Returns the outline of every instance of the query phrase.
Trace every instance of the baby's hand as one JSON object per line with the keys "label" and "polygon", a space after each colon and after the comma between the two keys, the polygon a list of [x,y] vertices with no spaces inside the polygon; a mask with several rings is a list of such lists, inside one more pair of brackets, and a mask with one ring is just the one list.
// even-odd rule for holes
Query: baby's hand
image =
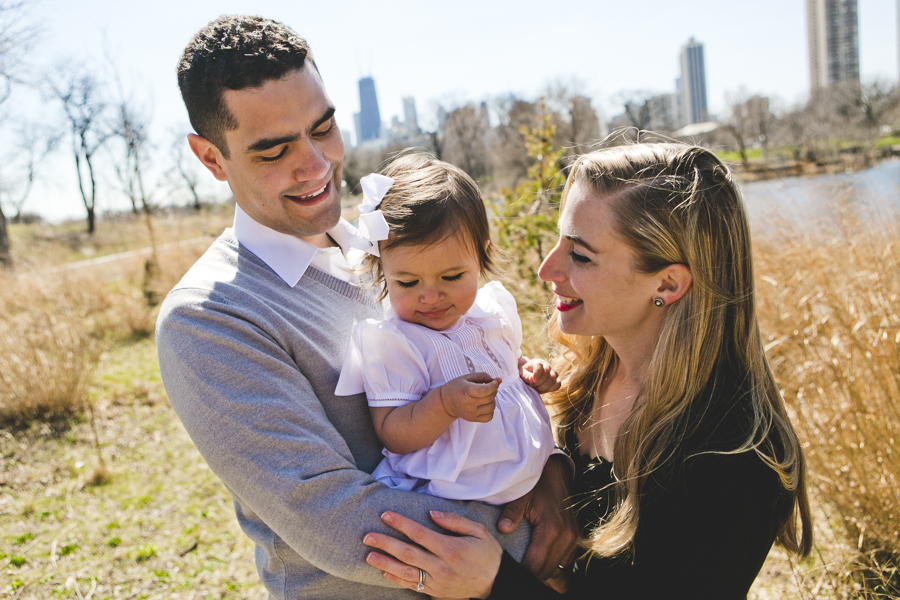
{"label": "baby's hand", "polygon": [[501,379],[494,379],[485,373],[476,373],[462,376],[449,381],[440,388],[442,405],[444,409],[450,416],[468,421],[485,423],[492,419],[495,406],[495,398]]}
{"label": "baby's hand", "polygon": [[527,384],[541,394],[555,391],[559,389],[561,384],[559,377],[555,370],[551,367],[548,361],[541,359],[528,359],[522,356],[519,360],[520,376],[523,380]]}

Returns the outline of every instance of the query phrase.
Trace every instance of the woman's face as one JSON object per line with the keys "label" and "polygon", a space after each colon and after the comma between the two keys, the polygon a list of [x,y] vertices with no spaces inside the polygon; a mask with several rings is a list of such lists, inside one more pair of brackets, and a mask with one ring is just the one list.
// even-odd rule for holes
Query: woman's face
{"label": "woman's face", "polygon": [[652,304],[660,284],[660,279],[633,271],[634,253],[613,230],[614,218],[610,199],[577,182],[571,187],[559,220],[560,239],[539,268],[540,279],[553,283],[560,330],[565,333],[586,336],[603,336],[615,347],[617,341],[628,343],[646,335],[657,335],[663,311]]}

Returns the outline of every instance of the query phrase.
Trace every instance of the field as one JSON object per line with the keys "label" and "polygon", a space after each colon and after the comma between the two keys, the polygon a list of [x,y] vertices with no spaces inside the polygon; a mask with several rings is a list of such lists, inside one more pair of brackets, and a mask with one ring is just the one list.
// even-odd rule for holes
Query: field
{"label": "field", "polygon": [[[228,209],[161,215],[154,221],[157,254],[135,253],[118,260],[97,260],[108,255],[146,248],[149,239],[142,221],[101,222],[93,241],[80,232],[80,226],[13,226],[14,274],[0,276],[0,455],[0,598],[42,599],[47,598],[266,598],[254,571],[252,545],[237,527],[229,495],[200,458],[168,404],[158,373],[153,335],[154,301],[173,285],[219,231],[231,222]],[[900,215],[874,213],[837,190],[830,222],[793,225],[773,221],[754,242],[762,326],[771,361],[806,447],[816,518],[817,543],[812,558],[801,563],[775,548],[751,592],[750,598],[900,598],[897,567],[900,550],[900,315],[896,308],[900,295]],[[541,304],[522,302],[532,314],[526,351],[543,349]]]}

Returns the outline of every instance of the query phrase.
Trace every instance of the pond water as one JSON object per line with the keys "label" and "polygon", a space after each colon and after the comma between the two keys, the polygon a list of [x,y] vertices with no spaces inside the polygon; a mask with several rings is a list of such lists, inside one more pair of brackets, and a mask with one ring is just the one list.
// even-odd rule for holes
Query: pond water
{"label": "pond water", "polygon": [[871,225],[883,222],[890,216],[896,218],[900,208],[900,160],[884,161],[866,171],[808,177],[790,178],[746,183],[740,186],[754,233],[776,221],[796,227],[835,223],[839,214],[846,216],[848,209],[856,217]]}

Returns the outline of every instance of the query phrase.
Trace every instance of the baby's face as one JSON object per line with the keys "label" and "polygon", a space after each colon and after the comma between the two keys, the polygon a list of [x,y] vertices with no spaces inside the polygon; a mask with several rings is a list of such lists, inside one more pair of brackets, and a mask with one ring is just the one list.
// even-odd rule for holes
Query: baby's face
{"label": "baby's face", "polygon": [[405,321],[419,324],[434,330],[444,330],[452,325],[471,308],[477,295],[480,266],[477,258],[464,236],[457,234],[430,245],[414,246],[397,246],[381,251],[381,262],[391,306],[398,316]]}

